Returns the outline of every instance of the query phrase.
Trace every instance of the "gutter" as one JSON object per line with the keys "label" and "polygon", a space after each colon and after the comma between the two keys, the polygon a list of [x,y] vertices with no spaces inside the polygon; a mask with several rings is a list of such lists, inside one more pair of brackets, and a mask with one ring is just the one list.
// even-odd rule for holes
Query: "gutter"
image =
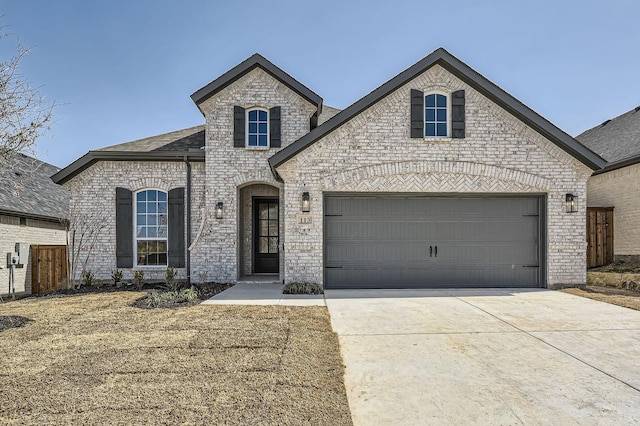
{"label": "gutter", "polygon": [[612,171],[633,165],[640,163],[640,155],[632,157],[626,159],[611,163],[609,163],[604,167],[596,171],[591,175],[594,176]]}
{"label": "gutter", "polygon": [[[191,247],[191,230],[192,226],[191,207],[192,179],[192,169],[190,161],[189,163],[189,158],[186,154],[184,157],[184,162],[185,162],[187,171],[186,176],[187,182],[186,186],[187,198],[186,202],[187,218],[187,247]],[[190,251],[188,248],[186,251],[186,261],[187,283],[191,285],[191,266]]]}

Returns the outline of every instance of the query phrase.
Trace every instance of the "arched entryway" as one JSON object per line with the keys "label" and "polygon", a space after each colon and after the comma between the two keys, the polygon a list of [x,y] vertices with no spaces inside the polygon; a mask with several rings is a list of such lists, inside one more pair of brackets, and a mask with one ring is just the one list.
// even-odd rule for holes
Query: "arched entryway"
{"label": "arched entryway", "polygon": [[280,192],[277,187],[263,183],[255,183],[244,186],[239,189],[239,269],[239,278],[257,275],[279,275],[280,270],[281,244],[281,234],[282,224],[280,212]]}

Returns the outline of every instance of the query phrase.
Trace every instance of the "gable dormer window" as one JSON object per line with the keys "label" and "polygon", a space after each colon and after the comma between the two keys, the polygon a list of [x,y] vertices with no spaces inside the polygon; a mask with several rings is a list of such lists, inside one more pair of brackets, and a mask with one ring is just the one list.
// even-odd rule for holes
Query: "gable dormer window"
{"label": "gable dormer window", "polygon": [[247,110],[247,129],[246,133],[247,137],[246,144],[247,147],[262,147],[267,148],[269,145],[269,111],[261,108],[254,108]]}
{"label": "gable dormer window", "polygon": [[240,106],[234,106],[234,147],[239,148],[281,148],[281,107],[277,106],[269,109],[257,107],[246,109]]}
{"label": "gable dormer window", "polygon": [[448,101],[447,96],[440,94],[427,94],[424,99],[425,111],[424,137],[448,137]]}
{"label": "gable dormer window", "polygon": [[425,93],[419,90],[410,89],[410,138],[465,138],[465,90],[458,90],[449,94],[437,93]]}

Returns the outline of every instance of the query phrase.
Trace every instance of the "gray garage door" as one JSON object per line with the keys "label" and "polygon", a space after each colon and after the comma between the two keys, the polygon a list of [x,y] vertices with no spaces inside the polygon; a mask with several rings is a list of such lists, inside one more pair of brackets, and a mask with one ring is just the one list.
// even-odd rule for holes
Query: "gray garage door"
{"label": "gray garage door", "polygon": [[325,199],[324,237],[325,241],[325,288],[434,288],[457,287],[537,287],[541,286],[540,250],[541,230],[540,211],[541,197],[506,197],[502,198],[390,196],[349,196],[327,195]]}

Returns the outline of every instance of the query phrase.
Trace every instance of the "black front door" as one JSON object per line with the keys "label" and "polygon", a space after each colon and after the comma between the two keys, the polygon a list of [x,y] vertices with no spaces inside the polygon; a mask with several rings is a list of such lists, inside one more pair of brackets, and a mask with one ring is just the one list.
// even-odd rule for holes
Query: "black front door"
{"label": "black front door", "polygon": [[254,273],[279,273],[279,203],[278,199],[253,198],[254,214]]}

